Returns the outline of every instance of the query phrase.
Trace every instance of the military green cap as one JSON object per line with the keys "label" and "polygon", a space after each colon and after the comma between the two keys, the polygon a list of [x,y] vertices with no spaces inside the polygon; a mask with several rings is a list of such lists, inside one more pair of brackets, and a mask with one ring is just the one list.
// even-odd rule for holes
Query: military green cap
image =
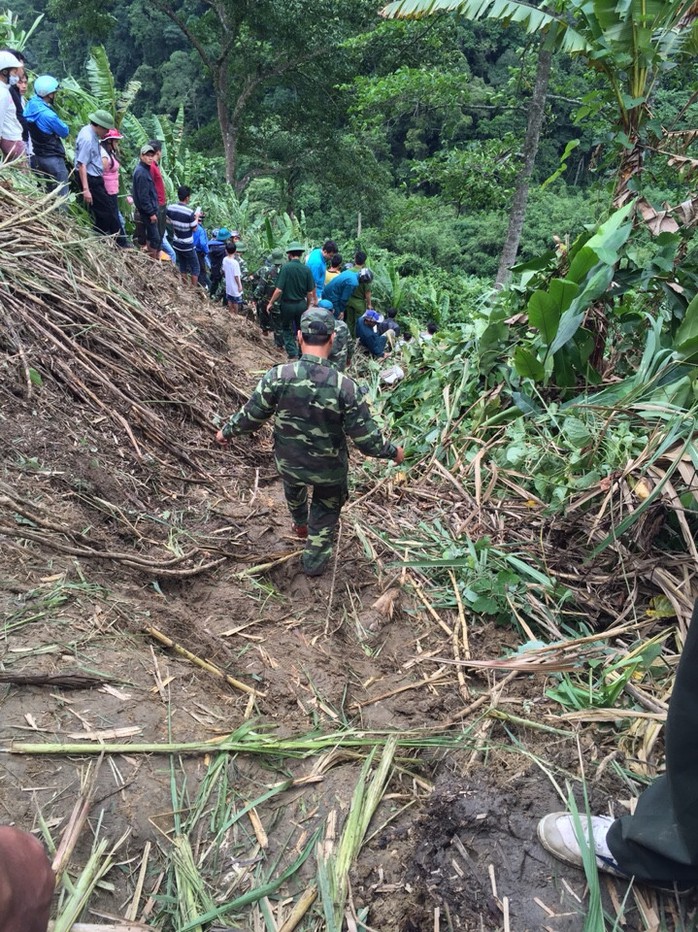
{"label": "military green cap", "polygon": [[293,242],[286,247],[286,253],[301,253],[305,251],[305,247],[298,242]]}
{"label": "military green cap", "polygon": [[329,336],[335,331],[335,322],[334,315],[329,311],[319,307],[313,306],[304,312],[300,320],[300,331],[305,335]]}
{"label": "military green cap", "polygon": [[99,109],[88,115],[89,122],[106,129],[113,129],[115,126],[114,120],[111,114],[107,111],[103,109]]}
{"label": "military green cap", "polygon": [[285,254],[282,248],[274,248],[271,253],[270,258],[273,263],[282,263],[284,259]]}

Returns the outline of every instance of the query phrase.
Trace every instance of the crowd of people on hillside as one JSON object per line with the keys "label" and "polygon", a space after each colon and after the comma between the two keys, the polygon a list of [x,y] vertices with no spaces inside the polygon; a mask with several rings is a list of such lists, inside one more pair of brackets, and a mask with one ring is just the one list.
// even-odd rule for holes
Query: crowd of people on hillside
{"label": "crowd of people on hillside", "polygon": [[[400,341],[410,341],[409,328],[402,332],[395,309],[388,308],[384,316],[372,306],[373,273],[367,264],[367,253],[359,250],[346,262],[333,239],[311,250],[303,263],[305,248],[299,241],[272,250],[255,276],[248,273],[243,257],[244,248],[239,231],[223,226],[213,229],[209,238],[203,224],[203,211],[191,206],[191,188],[180,185],[175,203],[169,203],[160,164],[163,153],[163,143],[155,138],[141,145],[131,181],[131,192],[126,201],[133,207],[134,242],[155,260],[173,261],[186,285],[205,288],[213,300],[220,300],[235,314],[253,305],[263,335],[273,334],[274,344],[292,360],[300,356],[301,317],[309,308],[331,313],[336,323],[329,363],[342,372],[351,362],[357,342],[371,357],[383,360]],[[65,145],[71,129],[55,109],[60,83],[52,74],[36,75],[31,95],[27,100],[28,77],[22,52],[4,48],[0,52],[0,149],[3,157],[20,171],[33,171],[62,198],[68,197],[71,183],[77,187],[97,233],[111,238],[119,249],[133,246],[126,233],[126,222],[119,203],[122,168],[119,145],[123,138],[109,110],[96,108],[75,138],[73,169],[69,170]],[[435,324],[419,337],[430,340]]]}
{"label": "crowd of people on hillside", "polygon": [[[175,204],[168,201],[160,164],[163,152],[162,142],[155,139],[141,145],[128,200],[133,209],[134,242],[154,259],[174,262],[185,283],[205,288],[214,300],[224,301],[232,311],[243,311],[247,302],[255,304],[258,321],[264,335],[272,333],[277,346],[293,359],[298,353],[297,335],[301,312],[312,305],[331,309],[339,325],[336,343],[339,364],[346,366],[351,361],[355,340],[374,358],[383,359],[399,339],[410,340],[410,332],[402,333],[393,308],[383,316],[373,306],[371,290],[373,276],[364,251],[357,251],[347,263],[332,239],[311,251],[303,264],[304,245],[294,242],[285,249],[273,249],[255,276],[249,274],[242,256],[244,249],[239,232],[222,226],[213,230],[210,238],[204,228],[202,208],[192,208],[190,187],[179,186]],[[22,170],[33,170],[62,196],[68,196],[70,179],[64,142],[70,129],[56,111],[55,100],[60,81],[48,74],[35,77],[32,96],[25,101],[27,82],[24,57],[15,50],[1,50],[0,55],[0,146],[5,157]],[[75,138],[74,176],[97,233],[112,237],[117,247],[131,247],[119,201],[121,162],[118,145],[123,138],[108,110],[95,109]]]}

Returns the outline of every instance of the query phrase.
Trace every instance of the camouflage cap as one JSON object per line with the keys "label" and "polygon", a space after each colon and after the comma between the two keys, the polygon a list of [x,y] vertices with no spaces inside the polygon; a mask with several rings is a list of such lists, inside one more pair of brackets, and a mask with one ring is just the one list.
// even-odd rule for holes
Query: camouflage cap
{"label": "camouflage cap", "polygon": [[335,331],[335,321],[334,316],[330,311],[316,306],[312,306],[302,314],[300,321],[300,329],[302,334],[306,335],[329,336]]}

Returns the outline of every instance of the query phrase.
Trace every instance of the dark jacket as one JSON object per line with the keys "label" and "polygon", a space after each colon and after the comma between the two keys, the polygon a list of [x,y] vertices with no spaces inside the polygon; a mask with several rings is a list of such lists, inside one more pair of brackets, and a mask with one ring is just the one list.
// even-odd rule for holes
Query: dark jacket
{"label": "dark jacket", "polygon": [[211,240],[209,243],[209,258],[211,265],[211,271],[213,279],[221,277],[222,273],[222,262],[226,255],[225,243],[218,240]]}
{"label": "dark jacket", "polygon": [[146,219],[153,215],[157,215],[158,209],[158,200],[155,185],[148,166],[140,160],[133,173],[133,180],[132,193],[134,204],[142,218]]}
{"label": "dark jacket", "polygon": [[24,107],[21,94],[18,87],[16,86],[10,86],[9,91],[15,106],[17,118],[22,128],[22,139],[26,142],[29,137],[29,129],[27,121],[24,116]]}

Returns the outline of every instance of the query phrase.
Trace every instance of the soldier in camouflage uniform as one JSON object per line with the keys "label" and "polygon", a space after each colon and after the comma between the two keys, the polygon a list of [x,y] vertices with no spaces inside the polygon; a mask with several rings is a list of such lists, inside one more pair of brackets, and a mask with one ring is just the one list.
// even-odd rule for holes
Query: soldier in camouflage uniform
{"label": "soldier in camouflage uniform", "polygon": [[[331,556],[334,532],[348,494],[348,452],[346,438],[350,437],[364,454],[401,463],[405,457],[402,448],[384,440],[356,383],[330,365],[327,358],[332,348],[335,323],[332,312],[313,306],[301,316],[299,336],[302,358],[272,368],[265,375],[244,407],[227,421],[215,438],[222,444],[235,435],[254,432],[275,413],[274,439],[275,457],[296,534],[307,541],[300,563],[308,576],[319,576],[325,569]],[[308,484],[313,487],[312,503],[308,509]]]}
{"label": "soldier in camouflage uniform", "polygon": [[275,248],[257,274],[258,282],[253,294],[256,304],[258,319],[262,331],[265,335],[272,329],[274,336],[274,341],[277,347],[284,348],[281,326],[280,310],[277,305],[273,305],[270,312],[268,308],[270,299],[275,290],[277,277],[284,260],[284,253],[282,248]]}
{"label": "soldier in camouflage uniform", "polygon": [[[349,364],[350,364],[354,354],[355,342],[346,323],[341,320],[335,320],[334,338],[332,348],[328,357],[328,362],[336,369],[340,372],[344,372]],[[321,299],[316,306],[324,308],[333,314],[333,306],[330,300]]]}

